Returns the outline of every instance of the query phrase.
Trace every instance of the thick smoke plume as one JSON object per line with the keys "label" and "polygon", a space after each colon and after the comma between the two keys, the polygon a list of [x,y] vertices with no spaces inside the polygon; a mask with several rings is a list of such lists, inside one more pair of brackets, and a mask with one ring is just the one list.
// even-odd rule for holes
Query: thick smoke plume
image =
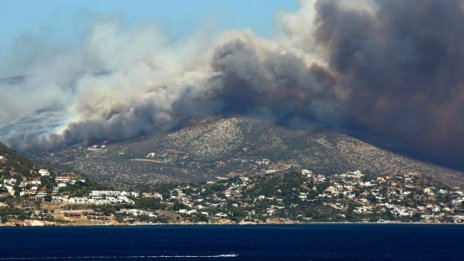
{"label": "thick smoke plume", "polygon": [[30,64],[24,72],[25,78],[17,82],[0,81],[0,125],[4,126],[0,131],[1,140],[19,149],[46,149],[61,148],[71,144],[89,144],[103,139],[120,140],[173,128],[193,118],[214,115],[241,115],[257,117],[288,126],[304,128],[313,125],[332,127],[350,128],[348,122],[362,125],[367,134],[374,133],[438,160],[444,160],[459,166],[464,155],[464,29],[464,2],[459,0],[398,0],[360,1],[302,0],[300,9],[293,13],[280,13],[277,17],[277,33],[274,39],[260,38],[248,30],[211,35],[202,32],[188,39],[171,42],[155,25],[142,25],[138,27],[124,27],[118,20],[108,19],[93,25],[87,38],[80,43],[47,51],[47,57]]}
{"label": "thick smoke plume", "polygon": [[315,22],[317,27],[316,37],[318,44],[325,47],[325,57],[330,69],[336,73],[340,84],[350,93],[345,105],[349,108],[348,116],[364,123],[369,129],[429,155],[460,164],[464,158],[464,26],[464,16],[463,1],[453,0],[444,1],[434,0],[421,0],[413,1],[390,0],[377,2],[377,7],[369,11],[344,8],[336,1],[320,1],[316,4],[317,18]]}

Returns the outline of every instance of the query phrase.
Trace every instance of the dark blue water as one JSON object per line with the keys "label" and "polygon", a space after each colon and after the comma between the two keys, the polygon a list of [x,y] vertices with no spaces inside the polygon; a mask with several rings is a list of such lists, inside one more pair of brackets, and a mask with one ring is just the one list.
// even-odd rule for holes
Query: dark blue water
{"label": "dark blue water", "polygon": [[212,260],[312,260],[316,261],[337,260],[422,260],[464,260],[464,226],[452,225],[354,225],[350,224],[324,225],[316,224],[314,225],[251,226],[154,226],[132,227],[80,227],[0,228],[0,260],[157,260],[161,259],[176,260]]}

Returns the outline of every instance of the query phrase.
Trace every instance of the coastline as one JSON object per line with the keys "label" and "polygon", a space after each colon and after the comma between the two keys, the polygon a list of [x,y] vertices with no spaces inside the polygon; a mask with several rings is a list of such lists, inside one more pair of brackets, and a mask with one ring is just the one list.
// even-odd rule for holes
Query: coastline
{"label": "coastline", "polygon": [[3,227],[145,227],[154,226],[152,227],[161,226],[176,226],[180,227],[185,226],[220,226],[229,227],[237,226],[241,227],[250,226],[297,226],[320,225],[438,225],[436,226],[444,225],[448,226],[452,225],[459,226],[463,226],[464,224],[460,223],[438,223],[416,222],[319,222],[297,223],[235,223],[231,224],[219,223],[153,223],[113,224],[97,224],[93,223],[83,224],[75,224],[45,223],[41,223],[26,221],[22,223],[5,223],[0,224],[0,228]]}

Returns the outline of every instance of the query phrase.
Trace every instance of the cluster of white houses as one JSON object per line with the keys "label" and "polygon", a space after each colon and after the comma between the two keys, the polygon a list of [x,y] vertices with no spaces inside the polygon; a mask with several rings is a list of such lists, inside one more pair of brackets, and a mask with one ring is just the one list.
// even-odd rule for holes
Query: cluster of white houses
{"label": "cluster of white houses", "polygon": [[[186,184],[177,186],[163,195],[157,192],[146,192],[142,193],[113,190],[93,190],[83,196],[69,196],[67,188],[85,183],[86,179],[80,179],[71,173],[53,176],[48,169],[41,169],[29,178],[8,178],[0,179],[0,186],[5,194],[16,196],[24,196],[24,198],[39,201],[47,197],[51,197],[51,202],[61,206],[68,205],[77,208],[87,208],[91,205],[102,205],[123,204],[127,205],[117,213],[127,216],[138,217],[142,216],[156,217],[157,211],[135,208],[134,198],[157,198],[166,206],[172,206],[178,203],[180,207],[169,210],[180,216],[189,217],[201,215],[221,219],[231,218],[232,214],[226,210],[241,208],[245,213],[244,219],[256,219],[258,211],[255,206],[263,206],[264,212],[260,213],[261,217],[278,218],[281,214],[299,206],[316,202],[336,210],[340,217],[345,217],[351,210],[354,214],[364,217],[381,213],[391,215],[393,220],[411,220],[407,218],[418,217],[417,221],[426,222],[447,222],[464,223],[464,193],[457,188],[439,188],[429,185],[424,185],[422,176],[412,172],[399,175],[380,176],[368,179],[361,171],[348,172],[330,176],[319,175],[306,168],[295,174],[299,184],[291,188],[295,195],[290,205],[278,185],[272,188],[276,191],[271,195],[261,192],[254,194],[247,193],[257,185],[257,179],[253,177],[238,176],[233,179],[218,177],[216,181],[210,181],[199,186]],[[83,210],[61,210],[56,213],[64,219],[79,219],[105,222],[110,221],[112,217],[103,213],[85,209]],[[266,167],[267,176],[289,169],[291,165],[273,164],[266,158],[255,162]],[[45,187],[51,180],[53,185],[51,194]],[[311,217],[299,215],[300,220],[311,221]],[[91,149],[103,149],[100,147]]]}
{"label": "cluster of white houses", "polygon": [[120,204],[134,204],[134,201],[129,197],[139,197],[139,193],[135,192],[117,191],[97,190],[93,190],[88,195],[80,197],[60,196],[53,196],[52,199],[53,202],[61,202],[66,204],[77,205],[97,205]]}
{"label": "cluster of white houses", "polygon": [[[432,186],[427,186],[423,187],[416,184],[420,174],[412,172],[401,175],[390,175],[378,177],[368,181],[364,181],[364,176],[360,171],[356,171],[334,176],[330,186],[321,194],[317,197],[329,200],[338,204],[337,208],[341,210],[348,210],[348,204],[346,198],[359,204],[353,209],[354,213],[367,215],[377,213],[384,213],[388,212],[399,218],[418,215],[422,221],[429,222],[441,220],[446,216],[452,219],[457,223],[464,223],[464,215],[460,214],[464,200],[464,193],[457,188],[451,189],[436,188]],[[452,199],[449,203],[439,198],[446,199],[444,198]],[[334,203],[328,204],[333,207]]]}
{"label": "cluster of white houses", "polygon": [[[414,216],[419,216],[417,221],[428,222],[447,222],[464,223],[463,211],[464,193],[458,189],[446,189],[420,185],[418,181],[421,176],[413,172],[402,175],[390,175],[377,177],[368,180],[362,172],[358,171],[348,172],[327,177],[305,169],[300,172],[306,180],[298,189],[298,197],[301,202],[310,201],[316,201],[342,212],[339,216],[344,217],[350,205],[354,204],[353,213],[366,217],[372,214],[391,213],[393,219],[400,220],[405,217],[408,221]],[[266,201],[271,203],[266,209],[265,216],[271,218],[278,215],[283,209],[298,207],[299,201],[287,206],[279,195],[279,190],[272,196],[258,195],[251,201],[244,200],[242,196],[245,190],[254,186],[253,181],[248,177],[240,177],[238,182],[228,182],[218,176],[218,180],[227,184],[224,191],[204,197],[202,194],[206,189],[187,185],[181,186],[172,190],[168,201],[177,200],[187,207],[176,211],[180,214],[185,215],[201,214],[225,218],[229,214],[218,211],[213,213],[208,213],[208,209],[220,209],[230,205],[230,199],[236,200],[238,204],[233,202],[232,207],[248,207],[248,218],[256,214],[253,208],[254,203]],[[317,184],[326,183],[326,189],[314,196]],[[216,182],[207,182],[210,186]],[[451,201],[441,200],[445,198],[451,199]]]}

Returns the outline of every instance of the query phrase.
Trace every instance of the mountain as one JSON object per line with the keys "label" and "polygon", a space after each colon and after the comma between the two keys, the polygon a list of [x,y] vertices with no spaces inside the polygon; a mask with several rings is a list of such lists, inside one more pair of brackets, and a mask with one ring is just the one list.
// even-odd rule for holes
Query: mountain
{"label": "mountain", "polygon": [[331,175],[350,171],[359,170],[370,176],[414,172],[431,178],[448,186],[464,188],[464,177],[463,173],[416,160],[394,153],[341,133],[319,130],[295,130],[282,127],[260,120],[234,117],[226,119],[209,118],[196,121],[171,132],[154,134],[123,142],[111,144],[106,142],[89,147],[75,146],[61,152],[33,155],[36,160],[50,162],[59,168],[80,172],[117,187],[127,187],[153,184],[161,181],[196,182],[214,179],[217,176],[252,175],[262,173],[270,173],[291,168],[308,169],[320,174]]}
{"label": "mountain", "polygon": [[29,176],[31,172],[35,168],[34,164],[30,161],[20,156],[14,151],[10,149],[5,145],[0,143],[0,177],[23,176]]}

